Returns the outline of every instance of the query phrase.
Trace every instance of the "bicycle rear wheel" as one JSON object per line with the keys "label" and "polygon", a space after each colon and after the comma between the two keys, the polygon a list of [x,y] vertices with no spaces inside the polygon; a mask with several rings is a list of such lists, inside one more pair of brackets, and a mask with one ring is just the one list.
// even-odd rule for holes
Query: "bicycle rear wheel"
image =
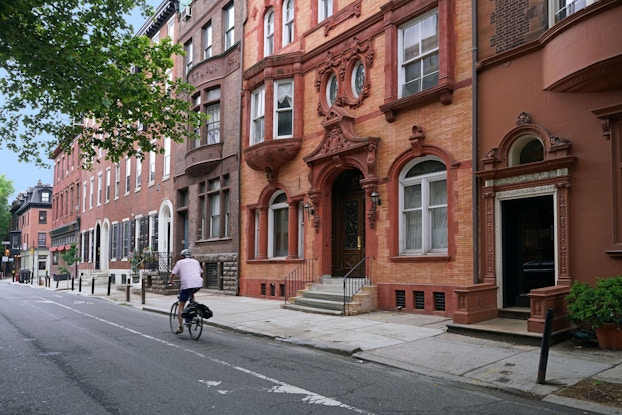
{"label": "bicycle rear wheel", "polygon": [[203,324],[203,319],[202,314],[200,309],[197,309],[197,315],[187,324],[190,336],[194,340],[198,340],[202,334]]}
{"label": "bicycle rear wheel", "polygon": [[178,313],[178,302],[173,303],[173,304],[171,308],[169,317],[170,321],[170,326],[171,330],[175,335],[179,326]]}

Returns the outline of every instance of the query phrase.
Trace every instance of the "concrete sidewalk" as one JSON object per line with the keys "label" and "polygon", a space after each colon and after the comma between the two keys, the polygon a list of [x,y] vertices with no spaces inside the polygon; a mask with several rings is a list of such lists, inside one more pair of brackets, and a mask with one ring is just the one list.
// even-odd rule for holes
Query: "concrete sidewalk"
{"label": "concrete sidewalk", "polygon": [[[622,351],[609,351],[590,347],[582,348],[569,341],[552,346],[549,353],[545,384],[537,384],[540,348],[447,333],[446,325],[453,321],[442,317],[383,311],[347,317],[313,314],[283,309],[281,301],[229,296],[200,291],[196,296],[197,301],[208,305],[215,315],[206,324],[350,356],[434,377],[469,383],[519,394],[525,394],[547,401],[604,414],[622,414],[622,407],[614,407],[559,397],[553,393],[587,378],[622,384]],[[146,293],[144,305],[139,290],[130,293],[130,305],[149,311],[167,314],[176,297]],[[96,286],[93,295],[91,284],[83,285],[79,294],[77,283],[74,291],[69,291],[70,283],[60,282],[58,289],[53,281],[51,289],[68,291],[75,294],[92,295],[127,304],[126,292],[113,287],[107,296],[107,286]],[[203,334],[201,341],[209,341],[209,330]]]}

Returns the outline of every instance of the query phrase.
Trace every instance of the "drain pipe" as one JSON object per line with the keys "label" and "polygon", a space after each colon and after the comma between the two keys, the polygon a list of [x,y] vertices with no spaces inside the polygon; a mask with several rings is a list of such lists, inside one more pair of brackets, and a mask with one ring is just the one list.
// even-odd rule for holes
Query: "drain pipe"
{"label": "drain pipe", "polygon": [[472,205],[473,203],[472,216],[473,248],[473,284],[479,284],[479,216],[478,181],[475,173],[477,169],[478,141],[478,75],[477,71],[478,49],[478,0],[472,0],[472,98]]}

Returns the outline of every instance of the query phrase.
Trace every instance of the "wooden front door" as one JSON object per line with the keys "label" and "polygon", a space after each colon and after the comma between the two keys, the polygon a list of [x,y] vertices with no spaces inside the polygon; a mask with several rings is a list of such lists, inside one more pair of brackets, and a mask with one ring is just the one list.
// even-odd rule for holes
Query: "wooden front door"
{"label": "wooden front door", "polygon": [[[333,247],[332,270],[332,277],[343,277],[355,267],[365,256],[365,196],[360,184],[363,175],[357,170],[349,170],[340,175],[333,186],[332,235]],[[364,276],[365,267],[361,267],[360,271],[349,276]],[[359,273],[363,275],[353,275]]]}

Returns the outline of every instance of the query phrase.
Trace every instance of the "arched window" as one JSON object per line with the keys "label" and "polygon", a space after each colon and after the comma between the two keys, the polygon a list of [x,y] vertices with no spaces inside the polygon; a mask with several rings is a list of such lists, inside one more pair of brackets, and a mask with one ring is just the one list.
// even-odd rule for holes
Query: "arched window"
{"label": "arched window", "polygon": [[268,239],[268,257],[286,257],[288,254],[288,219],[289,214],[286,194],[281,191],[274,194],[270,202],[268,222],[269,232]]}
{"label": "arched window", "polygon": [[284,0],[283,5],[283,24],[282,45],[285,46],[293,41],[294,37],[294,0]]}
{"label": "arched window", "polygon": [[273,54],[274,50],[274,10],[270,9],[266,14],[264,18],[264,56],[269,56]]}
{"label": "arched window", "polygon": [[527,135],[517,139],[512,145],[508,153],[508,166],[515,166],[544,160],[544,148],[541,140],[531,135]]}
{"label": "arched window", "polygon": [[400,255],[424,255],[438,253],[447,254],[448,240],[447,197],[447,177],[446,166],[437,157],[428,156],[413,160],[406,165],[399,176],[399,194],[400,224],[399,233]]}

